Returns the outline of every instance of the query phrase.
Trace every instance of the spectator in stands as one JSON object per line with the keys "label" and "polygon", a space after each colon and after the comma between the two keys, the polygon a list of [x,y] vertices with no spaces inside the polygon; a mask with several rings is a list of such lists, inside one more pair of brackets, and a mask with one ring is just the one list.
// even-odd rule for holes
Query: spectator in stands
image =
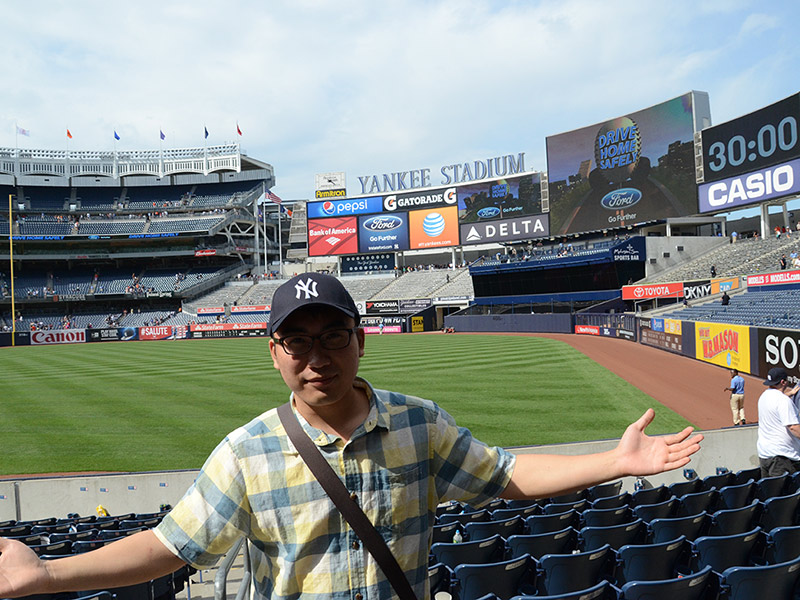
{"label": "spectator in stands", "polygon": [[784,254],[783,253],[779,261],[779,265],[781,270],[786,270],[787,266],[787,262],[786,255]]}
{"label": "spectator in stands", "polygon": [[710,268],[711,277],[714,278],[717,276],[716,266],[713,263]]}
{"label": "spectator in stands", "polygon": [[723,294],[721,298],[721,305],[726,306],[730,304],[730,297],[727,293],[727,291],[723,291]]}
{"label": "spectator in stands", "polygon": [[[380,529],[418,598],[426,598],[429,547],[436,505],[454,499],[480,507],[496,497],[523,499],[549,497],[624,476],[652,474],[684,466],[698,449],[701,436],[690,438],[691,428],[670,436],[649,437],[643,432],[654,416],[652,409],[627,428],[618,445],[611,451],[583,456],[515,454],[479,442],[433,402],[375,388],[356,375],[366,340],[355,303],[337,278],[310,272],[291,279],[274,293],[268,333],[271,359],[292,393],[289,406],[324,457],[338,472],[346,472],[352,498],[367,514],[367,518]],[[186,495],[155,529],[140,532],[88,553],[42,562],[24,543],[0,539],[0,598],[83,589],[102,589],[109,584],[126,585],[163,576],[189,563],[202,568],[213,564],[243,536],[255,542],[251,547],[253,597],[383,598],[391,595],[386,577],[353,534],[288,439],[275,408],[229,435],[214,451]]]}
{"label": "spectator in stands", "polygon": [[758,432],[757,449],[762,477],[775,476],[780,475],[787,471],[791,474],[800,471],[800,419],[795,405],[785,392],[789,387],[788,376],[782,367],[773,367],[769,372],[764,384],[770,387],[761,394],[758,403]]}
{"label": "spectator in stands", "polygon": [[738,237],[738,233],[735,231],[733,231],[731,235],[731,243],[736,243]]}

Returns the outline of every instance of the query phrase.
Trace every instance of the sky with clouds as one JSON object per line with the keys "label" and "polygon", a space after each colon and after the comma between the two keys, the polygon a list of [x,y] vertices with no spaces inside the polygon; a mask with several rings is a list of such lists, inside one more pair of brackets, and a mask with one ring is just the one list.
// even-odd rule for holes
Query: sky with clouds
{"label": "sky with clouds", "polygon": [[740,116],[799,91],[800,51],[796,30],[800,17],[799,1],[692,0],[642,1],[551,0],[494,2],[484,0],[404,1],[318,0],[129,2],[83,1],[74,4],[47,0],[32,5],[17,2],[4,8],[4,55],[0,75],[7,84],[0,105],[0,148],[16,145],[15,125],[30,130],[32,136],[18,138],[21,148],[112,150],[114,130],[121,136],[117,149],[151,149],[159,147],[159,129],[166,134],[165,147],[202,147],[204,127],[209,130],[208,145],[239,141],[244,153],[275,166],[276,193],[287,200],[313,198],[315,173],[345,171],[350,195],[361,191],[357,176],[429,168],[435,173],[443,165],[524,152],[527,170],[546,170],[545,137],[654,105],[692,90],[709,92],[713,124]]}

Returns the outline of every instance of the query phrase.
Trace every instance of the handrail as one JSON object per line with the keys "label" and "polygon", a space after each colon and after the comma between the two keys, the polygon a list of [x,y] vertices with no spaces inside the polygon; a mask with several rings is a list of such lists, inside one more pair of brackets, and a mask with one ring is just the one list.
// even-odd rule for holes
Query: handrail
{"label": "handrail", "polygon": [[250,564],[248,547],[245,538],[240,538],[233,546],[225,556],[219,566],[214,581],[214,596],[215,600],[226,600],[227,576],[243,545],[244,565],[244,569],[242,582],[236,596],[236,600],[242,600],[243,596],[243,589],[245,593],[249,592],[250,580]]}

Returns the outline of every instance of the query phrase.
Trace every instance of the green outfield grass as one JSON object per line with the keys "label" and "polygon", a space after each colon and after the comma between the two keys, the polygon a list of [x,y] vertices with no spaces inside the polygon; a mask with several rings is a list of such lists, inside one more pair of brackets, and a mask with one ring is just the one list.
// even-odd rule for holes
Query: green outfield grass
{"label": "green outfield grass", "polygon": [[[288,399],[288,391],[270,360],[265,338],[32,346],[3,349],[0,410],[0,474],[15,474],[94,470],[133,471],[197,468],[227,432]],[[369,336],[360,373],[378,387],[434,399],[479,438],[493,445],[520,446],[616,437],[649,406],[655,406],[658,415],[649,432],[660,433],[680,430],[688,422],[564,343],[540,337],[461,335]]]}

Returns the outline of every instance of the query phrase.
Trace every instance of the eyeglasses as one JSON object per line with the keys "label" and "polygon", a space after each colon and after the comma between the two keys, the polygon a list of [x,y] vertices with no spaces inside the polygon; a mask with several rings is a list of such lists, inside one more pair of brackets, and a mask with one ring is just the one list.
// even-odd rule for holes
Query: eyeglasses
{"label": "eyeglasses", "polygon": [[275,342],[279,344],[287,354],[294,356],[304,355],[311,351],[315,340],[319,340],[321,347],[326,350],[336,350],[346,348],[350,343],[354,328],[348,329],[334,329],[315,336],[307,335],[291,335],[278,338],[272,338]]}

